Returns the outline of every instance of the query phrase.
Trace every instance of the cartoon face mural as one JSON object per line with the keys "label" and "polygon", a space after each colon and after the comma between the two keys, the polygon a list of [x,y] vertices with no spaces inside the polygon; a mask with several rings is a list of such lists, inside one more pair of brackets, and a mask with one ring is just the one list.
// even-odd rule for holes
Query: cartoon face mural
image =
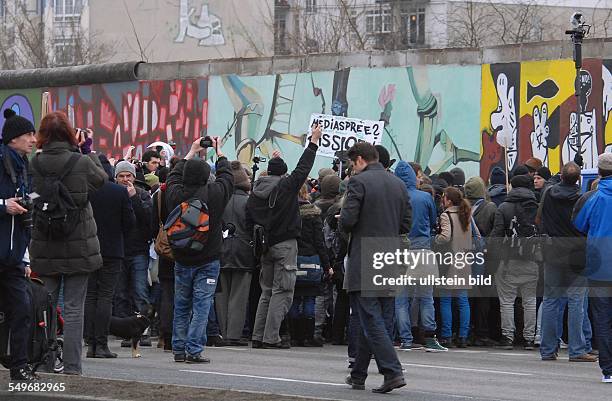
{"label": "cartoon face mural", "polygon": [[94,133],[94,148],[112,157],[120,157],[125,151],[131,144],[136,147],[135,156],[140,156],[149,144],[156,141],[175,142],[177,146],[177,152],[185,154],[192,142],[200,136],[207,126],[207,78],[196,80],[148,81],[55,88],[50,91],[52,110],[65,110],[76,127],[93,129]]}
{"label": "cartoon face mural", "polygon": [[[280,149],[291,168],[301,155],[311,113],[321,113],[385,121],[383,144],[390,151],[392,158],[418,161],[427,172],[435,173],[457,164],[471,174],[477,173],[478,147],[478,104],[469,100],[478,97],[479,67],[420,66],[404,68],[366,69],[359,68],[336,71],[252,77],[239,77],[234,75],[210,78],[210,106],[209,133],[223,137],[227,154],[249,164],[255,154],[269,157],[274,149]],[[317,158],[315,169],[331,166],[332,159]],[[455,113],[462,109],[467,113]]]}
{"label": "cartoon face mural", "polygon": [[[504,150],[493,141],[493,136],[512,126],[511,122],[499,115],[500,103],[504,98],[494,91],[497,87],[499,74],[506,74],[511,85],[519,89],[514,94],[518,104],[516,115],[519,116],[516,134],[516,146],[508,155],[510,171],[531,157],[539,158],[554,173],[559,172],[563,164],[573,160],[578,150],[579,141],[585,168],[596,168],[597,156],[605,150],[605,144],[610,144],[612,135],[603,135],[610,127],[602,128],[606,122],[610,100],[606,100],[606,80],[610,70],[606,70],[607,61],[586,58],[583,63],[583,69],[580,82],[586,95],[583,99],[580,130],[577,123],[577,105],[574,90],[575,74],[574,63],[570,60],[541,61],[491,65],[483,65],[482,72],[481,120],[482,140],[481,175],[486,179],[494,166],[503,167]],[[494,94],[498,95],[498,104],[494,105],[491,99]],[[511,153],[516,153],[513,164]],[[487,119],[491,114],[491,122],[489,126]],[[594,78],[602,76],[601,80]]]}

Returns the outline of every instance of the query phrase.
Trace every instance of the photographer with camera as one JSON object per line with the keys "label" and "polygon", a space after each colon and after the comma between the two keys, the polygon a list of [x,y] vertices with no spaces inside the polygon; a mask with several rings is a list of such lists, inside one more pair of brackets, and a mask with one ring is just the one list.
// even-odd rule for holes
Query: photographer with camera
{"label": "photographer with camera", "polygon": [[[200,363],[210,363],[209,359],[202,355],[207,338],[208,317],[214,297],[220,268],[219,260],[222,252],[222,220],[224,211],[233,193],[234,181],[229,162],[221,151],[218,137],[205,137],[194,142],[185,158],[177,163],[167,178],[166,199],[168,210],[172,210],[166,222],[168,238],[175,261],[175,289],[172,346],[175,362]],[[209,147],[214,148],[218,157],[216,165],[216,180],[209,182],[211,168],[206,161],[195,157],[198,152],[204,151]]]}
{"label": "photographer with camera", "polygon": [[[265,239],[261,260],[261,274],[260,283],[262,291],[257,310],[252,339],[252,348],[290,348],[289,344],[282,343],[279,334],[280,326],[292,303],[296,278],[298,248],[296,239],[301,235],[301,220],[299,211],[298,194],[313,166],[321,134],[321,126],[314,125],[308,146],[305,149],[293,172],[287,176],[287,166],[280,156],[273,157],[268,164],[267,171],[268,175],[257,180],[247,203],[246,221],[249,232],[262,232]],[[261,249],[262,241],[257,239],[256,247]],[[260,234],[255,236],[261,238]]]}
{"label": "photographer with camera", "polygon": [[28,364],[28,340],[31,328],[31,309],[27,286],[27,279],[31,270],[22,262],[30,239],[30,227],[24,223],[23,216],[27,215],[28,211],[22,201],[27,197],[31,188],[29,181],[27,155],[31,153],[35,142],[35,128],[29,120],[18,115],[12,110],[7,108],[4,112],[5,122],[2,129],[2,142],[0,146],[0,294],[3,311],[7,312],[10,324],[10,348],[11,352],[10,371],[11,380],[36,380]]}

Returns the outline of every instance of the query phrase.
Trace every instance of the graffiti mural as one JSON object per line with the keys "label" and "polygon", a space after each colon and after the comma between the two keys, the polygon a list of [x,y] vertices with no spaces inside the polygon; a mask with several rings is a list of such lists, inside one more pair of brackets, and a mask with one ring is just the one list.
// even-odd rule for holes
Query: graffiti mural
{"label": "graffiti mural", "polygon": [[16,114],[25,118],[35,123],[39,120],[41,104],[41,91],[34,89],[25,89],[27,90],[11,91],[0,91],[0,129],[4,124],[4,118],[3,111],[6,109],[11,109],[16,112]]}
{"label": "graffiti mural", "polygon": [[[291,165],[295,164],[302,150],[311,113],[320,113],[385,121],[385,135],[382,143],[390,150],[392,158],[418,161],[427,172],[435,173],[457,165],[477,175],[479,155],[478,114],[479,78],[479,67],[422,66],[418,67],[378,69],[347,69],[336,71],[252,77],[226,76],[210,78],[209,132],[223,137],[225,152],[248,164],[255,155],[269,157],[276,148],[283,153]],[[331,159],[318,158],[316,168],[331,166]]]}
{"label": "graffiti mural", "polygon": [[602,71],[603,95],[602,97],[603,105],[602,111],[603,111],[604,136],[607,152],[612,152],[612,60],[603,60]]}
{"label": "graffiti mural", "polygon": [[199,46],[217,46],[225,44],[225,39],[223,35],[221,22],[220,18],[213,14],[209,13],[209,4],[201,4],[200,14],[196,17],[196,7],[190,7],[189,0],[180,0],[179,7],[179,20],[178,33],[175,42],[180,43],[184,43],[186,36],[190,37],[199,41]]}
{"label": "graffiti mural", "polygon": [[94,135],[94,149],[111,157],[122,156],[130,145],[136,146],[135,156],[139,156],[143,153],[146,146],[155,141],[174,141],[177,145],[177,152],[185,154],[192,142],[207,128],[207,79],[193,80],[147,81],[54,88],[50,90],[50,99],[53,110],[62,110],[66,112],[76,127],[93,129]]}
{"label": "graffiti mural", "polygon": [[554,173],[558,172],[563,164],[573,160],[580,146],[585,168],[595,168],[598,154],[603,152],[606,144],[610,143],[609,135],[603,135],[609,128],[603,126],[606,122],[606,108],[610,106],[610,98],[606,99],[605,90],[606,74],[609,74],[601,60],[589,59],[584,60],[580,83],[585,94],[579,128],[577,122],[577,104],[574,90],[575,74],[574,63],[570,60],[564,60],[482,65],[481,125],[482,137],[481,175],[486,178],[494,166],[504,167],[504,150],[497,142],[497,136],[506,135],[511,138],[508,150],[508,169],[512,170],[532,157],[539,158]]}

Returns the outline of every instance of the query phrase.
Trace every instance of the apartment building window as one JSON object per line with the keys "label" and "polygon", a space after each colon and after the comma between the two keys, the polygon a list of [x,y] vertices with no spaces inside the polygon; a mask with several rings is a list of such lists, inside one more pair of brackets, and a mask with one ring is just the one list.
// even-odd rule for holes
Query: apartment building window
{"label": "apartment building window", "polygon": [[5,16],[5,14],[6,0],[0,0],[0,18],[4,18]]}
{"label": "apartment building window", "polygon": [[306,0],[306,4],[305,11],[308,13],[316,13],[317,9],[317,4],[316,0]]}
{"label": "apartment building window", "polygon": [[55,53],[55,64],[61,66],[65,66],[74,64],[75,57],[74,53],[75,45],[73,41],[69,39],[60,39],[55,41],[54,47]]}
{"label": "apartment building window", "polygon": [[82,5],[82,0],[53,0],[55,18],[58,19],[77,18],[80,16]]}
{"label": "apartment building window", "polygon": [[392,31],[392,13],[390,9],[386,8],[378,8],[366,11],[366,33],[388,33]]}
{"label": "apartment building window", "polygon": [[403,40],[405,44],[414,45],[425,45],[425,8],[419,8],[403,14],[402,19],[404,35]]}
{"label": "apartment building window", "polygon": [[275,15],[274,32],[274,38],[275,54],[287,54],[286,35],[286,14],[283,13],[282,15]]}

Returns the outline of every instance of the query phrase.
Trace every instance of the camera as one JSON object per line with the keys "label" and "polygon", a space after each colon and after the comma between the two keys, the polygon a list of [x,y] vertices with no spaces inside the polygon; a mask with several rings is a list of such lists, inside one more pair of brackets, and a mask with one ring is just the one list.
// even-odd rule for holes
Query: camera
{"label": "camera", "polygon": [[27,228],[33,228],[33,215],[34,199],[38,197],[38,195],[34,193],[29,195],[24,195],[17,203],[22,207],[28,211],[19,216],[22,225]]}
{"label": "camera", "polygon": [[570,19],[570,23],[571,25],[574,29],[578,28],[583,24],[582,17],[583,16],[582,12],[578,11],[573,13]]}
{"label": "camera", "polygon": [[261,162],[265,162],[268,160],[264,157],[255,156],[252,160],[252,162],[256,164]]}
{"label": "camera", "polygon": [[213,146],[213,142],[211,137],[210,136],[206,136],[200,140],[200,146],[204,148],[208,148]]}

